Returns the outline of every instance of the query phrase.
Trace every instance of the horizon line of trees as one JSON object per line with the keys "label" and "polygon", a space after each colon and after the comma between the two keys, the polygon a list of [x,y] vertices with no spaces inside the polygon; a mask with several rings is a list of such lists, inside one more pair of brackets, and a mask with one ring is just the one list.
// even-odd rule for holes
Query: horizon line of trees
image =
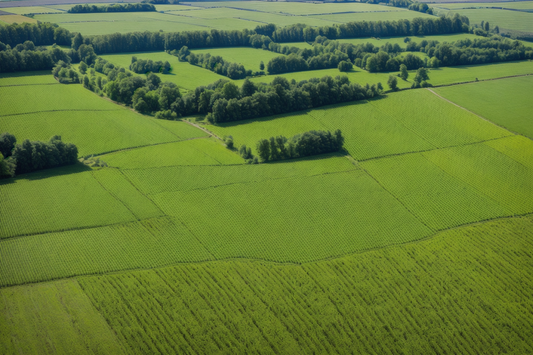
{"label": "horizon line of trees", "polygon": [[[270,139],[262,139],[257,142],[256,147],[257,153],[260,161],[265,162],[305,157],[310,156],[341,151],[345,140],[338,128],[333,134],[329,131],[313,130],[302,133],[289,138],[282,136],[271,137]],[[241,146],[241,156],[246,155],[246,158],[250,159],[251,149]]]}
{"label": "horizon line of trees", "polygon": [[67,11],[69,13],[92,13],[115,12],[146,12],[157,11],[154,5],[147,3],[126,3],[124,4],[112,4],[99,6],[95,5],[83,4],[85,5],[79,4],[74,6]]}
{"label": "horizon line of trees", "polygon": [[61,136],[54,135],[48,142],[24,140],[21,144],[16,144],[17,141],[14,135],[4,132],[0,137],[0,178],[6,178],[21,174],[28,173],[33,171],[74,164],[78,161],[78,149],[73,143],[65,143],[61,140]]}

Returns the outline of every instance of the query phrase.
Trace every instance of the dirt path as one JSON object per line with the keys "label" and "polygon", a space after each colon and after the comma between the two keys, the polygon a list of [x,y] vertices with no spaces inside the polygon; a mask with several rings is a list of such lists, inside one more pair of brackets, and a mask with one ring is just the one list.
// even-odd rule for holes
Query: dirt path
{"label": "dirt path", "polygon": [[181,121],[185,123],[186,123],[195,127],[205,132],[211,136],[212,136],[222,141],[223,141],[223,139],[207,129],[203,127],[202,126],[192,122],[185,120]]}

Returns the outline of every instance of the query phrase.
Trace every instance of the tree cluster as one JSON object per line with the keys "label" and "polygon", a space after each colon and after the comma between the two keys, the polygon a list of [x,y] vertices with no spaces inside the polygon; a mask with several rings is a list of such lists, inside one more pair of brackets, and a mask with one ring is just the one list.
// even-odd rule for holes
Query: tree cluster
{"label": "tree cluster", "polygon": [[157,61],[138,59],[133,55],[129,69],[134,72],[140,74],[145,74],[150,72],[157,73],[161,72],[166,74],[170,71],[171,67],[170,63],[167,61],[163,62],[161,61]]}
{"label": "tree cluster", "polygon": [[[294,80],[290,82],[282,77],[276,77],[271,83],[258,86],[247,80],[240,91],[231,96],[225,95],[215,96],[216,92],[211,94],[212,109],[205,118],[212,123],[221,123],[291,112],[332,104],[367,99],[381,94],[382,88],[381,84],[370,86],[368,84],[364,87],[350,82],[346,76],[333,78],[325,75],[322,79],[314,78],[302,81],[298,83]],[[226,89],[226,85],[234,85],[227,82],[222,89]]]}
{"label": "tree cluster", "polygon": [[433,9],[429,7],[426,3],[415,2],[415,3],[410,4],[408,7],[409,10],[414,11],[420,12],[422,13],[433,14]]}
{"label": "tree cluster", "polygon": [[9,72],[39,70],[50,70],[57,62],[62,61],[69,63],[71,60],[67,53],[59,48],[46,49],[45,47],[37,47],[30,41],[26,41],[22,44],[18,44],[12,49],[8,44],[7,46],[0,42],[0,73]]}
{"label": "tree cluster", "polygon": [[[61,60],[57,62],[57,63],[52,70],[52,73],[55,78],[57,78],[60,83],[79,83],[79,75],[75,70],[71,68],[70,64]],[[82,65],[80,63],[80,72],[82,71],[81,69]],[[83,61],[82,64],[86,64]]]}
{"label": "tree cluster", "polygon": [[171,54],[177,56],[182,61],[188,61],[190,64],[199,66],[206,69],[214,72],[220,75],[226,76],[233,80],[243,79],[247,76],[252,76],[252,70],[246,70],[244,66],[240,63],[228,62],[224,60],[221,56],[213,56],[209,53],[203,54],[199,54],[191,53],[185,45],[178,51],[172,51]]}
{"label": "tree cluster", "polygon": [[0,177],[9,177],[38,170],[73,164],[77,163],[78,153],[77,147],[74,144],[61,142],[61,136],[54,136],[47,142],[25,140],[20,144],[16,144],[16,138],[12,135],[6,132],[0,136]]}
{"label": "tree cluster", "polygon": [[340,151],[343,147],[344,139],[340,130],[336,130],[333,134],[329,131],[317,131],[313,130],[300,134],[298,134],[288,139],[283,136],[272,137],[269,139],[262,139],[257,143],[256,148],[259,158],[263,162],[273,161],[287,159],[304,157]]}
{"label": "tree cluster", "polygon": [[132,3],[118,4],[113,4],[100,6],[84,4],[85,5],[76,5],[71,8],[66,12],[71,13],[91,13],[114,12],[142,12],[157,11],[154,5],[146,3]]}
{"label": "tree cluster", "polygon": [[51,45],[55,43],[59,45],[70,45],[72,36],[68,30],[60,27],[56,24],[38,22],[34,24],[26,23],[17,24],[17,23],[5,25],[0,23],[0,42],[1,42],[12,47],[30,40],[37,46]]}

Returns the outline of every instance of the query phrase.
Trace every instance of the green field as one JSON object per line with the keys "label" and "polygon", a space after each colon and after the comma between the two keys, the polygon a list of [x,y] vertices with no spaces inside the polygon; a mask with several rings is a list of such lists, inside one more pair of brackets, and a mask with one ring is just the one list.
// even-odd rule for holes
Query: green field
{"label": "green field", "polygon": [[33,14],[39,14],[58,13],[62,13],[63,11],[49,7],[41,6],[31,6],[27,7],[12,7],[2,8],[2,11],[8,12],[10,13],[22,15]]}
{"label": "green field", "polygon": [[[463,107],[480,115],[510,130],[524,135],[533,139],[533,125],[531,121],[531,112],[533,112],[533,103],[530,99],[531,89],[533,86],[533,76],[528,76],[507,79],[438,88],[435,91],[440,95]],[[505,107],[501,105],[502,101],[506,103]]]}
{"label": "green field", "polygon": [[[367,43],[371,43],[375,46],[382,46],[387,43],[400,45],[402,48],[406,48],[406,44],[403,40],[407,37],[381,37],[379,38],[373,37],[371,38],[340,39],[339,41],[345,43],[350,43],[355,45]],[[449,42],[450,43],[458,40],[469,39],[473,40],[480,37],[473,34],[465,33],[458,34],[439,35],[427,36],[408,36],[411,40],[413,42],[419,43],[423,40],[430,41],[434,40],[442,43],[445,42]]]}
{"label": "green field", "polygon": [[273,58],[280,56],[281,54],[265,50],[246,47],[234,47],[230,48],[216,48],[197,50],[191,51],[196,54],[205,54],[209,53],[213,56],[221,56],[226,61],[238,63],[242,64],[247,70],[258,71],[261,61],[263,61],[265,65]]}
{"label": "green field", "polygon": [[525,335],[533,331],[533,325],[529,313],[533,306],[531,299],[530,256],[526,251],[532,247],[531,217],[499,220],[442,232],[430,240],[383,249],[339,259],[302,265],[278,265],[262,262],[232,261],[180,266],[121,274],[82,278],[79,283],[122,342],[135,353],[313,353],[358,353],[476,353],[479,348],[503,352],[528,353],[533,346],[531,338]]}
{"label": "green field", "polygon": [[527,32],[533,32],[533,13],[506,10],[486,9],[454,9],[453,11],[468,17],[471,24],[479,24],[483,21],[488,21],[493,29],[494,26],[499,26],[500,30],[513,30]]}
{"label": "green field", "polygon": [[126,150],[101,156],[99,158],[111,166],[125,169],[146,168],[182,165],[213,165],[236,164],[242,164],[242,158],[235,153],[228,150],[225,146],[215,139],[196,139],[172,143],[155,145],[137,149]]}
{"label": "green field", "polygon": [[499,7],[512,9],[529,10],[533,10],[533,1],[511,1],[509,2],[497,2],[477,3],[479,2],[473,3],[456,3],[438,4],[434,6],[436,7],[450,9],[480,8],[486,8]]}
{"label": "green field", "polygon": [[445,101],[427,90],[411,90],[387,95],[385,99],[320,108],[293,115],[284,115],[217,125],[205,126],[220,136],[233,135],[236,145],[245,144],[253,148],[260,139],[280,135],[290,136],[300,131],[327,129],[333,131],[340,128],[346,137],[346,149],[356,159],[361,160],[395,154],[425,150],[471,143],[507,136],[511,133]]}
{"label": "green field", "polygon": [[[373,98],[278,115],[212,125],[198,113],[173,121],[141,114],[76,84],[59,84],[48,71],[0,74],[0,133],[12,132],[20,145],[25,139],[46,141],[54,134],[77,146],[79,163],[0,179],[0,355],[27,354],[395,354],[515,354],[533,354],[533,137],[532,124],[533,60],[481,65],[429,69],[431,88],[411,89],[415,71],[391,93],[386,85],[390,73],[370,73],[357,67],[345,74],[336,69],[289,73],[281,76],[296,81],[343,75],[359,85],[383,83],[386,92]],[[359,3],[234,1],[157,5],[158,12],[35,15],[35,19],[12,15],[27,21],[51,21],[83,35],[138,31],[177,31],[249,29],[272,22],[280,26],[297,23],[321,26],[360,20],[378,21],[431,16],[390,6]],[[162,52],[104,54],[106,60],[128,69],[132,57],[170,62],[171,73],[158,76],[179,86],[188,112],[198,112],[188,97],[198,88],[226,78]],[[257,155],[256,142],[276,136],[292,137],[308,130],[342,131],[344,146],[339,152],[303,157],[319,147],[330,152],[338,146],[323,135],[302,135],[287,143],[293,160],[243,159],[238,150],[245,144]],[[193,49],[195,53],[211,53],[255,71],[279,54],[250,47]],[[460,8],[491,5],[486,3],[448,4],[474,14],[470,22],[489,21],[493,25],[529,26],[528,12]],[[49,146],[44,158],[40,149],[14,154],[19,163],[42,167],[43,158],[57,159],[62,150]],[[16,9],[16,13],[67,11],[73,4],[41,5]],[[343,39],[349,43],[404,44],[404,37],[384,38]],[[412,38],[416,42],[435,39],[440,42],[479,37],[466,33]],[[280,102],[270,91],[280,87],[259,86],[268,99],[254,114]],[[1,158],[0,176],[8,175],[12,158]],[[270,82],[275,76],[250,77],[255,83]],[[518,9],[530,9],[531,3],[508,3]],[[316,92],[337,95],[321,83]],[[0,149],[11,148],[1,136]],[[290,43],[300,48],[312,48],[306,43]],[[119,88],[127,92],[127,80]]]}

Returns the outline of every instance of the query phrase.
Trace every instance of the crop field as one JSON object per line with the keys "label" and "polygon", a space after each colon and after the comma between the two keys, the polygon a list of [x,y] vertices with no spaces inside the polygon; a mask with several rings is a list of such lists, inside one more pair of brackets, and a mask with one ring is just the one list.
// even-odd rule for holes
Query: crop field
{"label": "crop field", "polygon": [[533,1],[517,1],[515,2],[489,2],[485,3],[481,2],[471,3],[455,3],[437,4],[433,6],[436,7],[450,9],[454,9],[477,8],[498,8],[498,7],[511,9],[528,10],[533,10]]}
{"label": "crop field", "polygon": [[207,249],[176,219],[164,217],[129,223],[28,236],[21,238],[12,238],[0,241],[0,286],[6,286],[45,281],[82,275],[89,275],[133,269],[159,267],[184,262],[196,262],[214,259]]}
{"label": "crop field", "polygon": [[[533,86],[533,76],[511,78],[495,81],[491,81],[446,87],[436,89],[437,93],[457,104],[468,109],[510,130],[525,135],[533,140],[533,125],[531,121],[531,114],[533,111],[533,103],[530,99],[531,89]],[[506,102],[505,106],[500,105],[502,101]]]}
{"label": "crop field", "polygon": [[[523,335],[533,331],[533,324],[529,315],[533,305],[531,297],[530,258],[525,250],[532,248],[531,217],[498,220],[443,232],[429,240],[395,247],[376,250],[339,259],[302,265],[278,265],[261,262],[233,261],[189,265],[120,274],[81,278],[78,282],[121,341],[134,353],[276,353],[280,352],[333,353],[349,349],[355,353],[444,352],[475,353],[480,347],[497,351],[527,353],[533,348],[532,339]],[[438,326],[445,318],[446,327]],[[482,329],[491,329],[490,334]]]}
{"label": "crop field", "polygon": [[[382,84],[384,92],[372,88],[358,98],[373,98],[297,111],[275,110],[282,95],[279,87],[260,86],[267,100],[252,96],[249,120],[237,120],[241,96],[228,86],[210,96],[213,115],[205,117],[205,96],[195,89],[226,78],[161,51],[101,55],[105,59],[128,70],[132,57],[171,63],[170,74],[157,73],[163,82],[176,83],[183,97],[149,84],[134,94],[132,83],[119,74],[114,83],[93,92],[80,84],[60,84],[48,70],[0,74],[0,152],[0,203],[0,354],[7,354],[395,354],[533,354],[533,121],[533,60],[428,69],[430,88],[411,89],[417,71],[410,71],[407,80],[398,79],[399,91],[390,91],[386,81],[398,72],[371,73],[356,66],[346,74],[335,68],[282,74],[289,81],[345,75],[360,86]],[[157,12],[66,13],[78,0],[33,3],[24,0],[0,4],[0,20],[49,21],[69,30],[76,48],[78,30],[86,40],[89,35],[146,31],[238,30],[273,23],[279,27],[299,23],[315,26],[336,25],[350,21],[380,21],[432,16],[403,8],[355,2],[332,3],[252,1],[202,2],[156,5]],[[438,12],[471,13],[470,24],[488,21],[492,25],[528,32],[533,1],[502,3],[443,3]],[[209,53],[254,71],[280,54],[250,47],[191,49],[196,54]],[[62,161],[61,146],[12,151],[9,134],[15,134],[18,145],[27,140],[47,141],[56,134],[79,149],[76,164],[22,173]],[[28,56],[18,47],[1,52],[14,66],[2,66],[2,70],[25,67]],[[442,42],[481,38],[470,33],[410,37],[412,41],[435,40]],[[372,38],[346,39],[342,42],[405,45],[404,37],[380,38],[377,32]],[[291,104],[304,93],[315,97],[310,84],[301,95],[292,85],[286,97]],[[333,89],[322,84],[315,88],[320,95],[338,95]],[[255,83],[271,83],[275,75],[249,77]],[[73,70],[82,66],[67,44]],[[136,103],[134,107],[110,100],[107,95]],[[177,116],[153,111],[156,107],[171,108]],[[322,131],[343,132],[332,141]],[[16,35],[29,38],[39,33],[23,30]],[[308,43],[287,43],[289,47],[312,48]],[[520,11],[490,9],[486,6],[508,6]],[[59,30],[54,41],[68,43]],[[290,112],[285,114],[261,117],[266,112]],[[480,41],[479,56],[489,52]],[[258,147],[257,141],[277,137]],[[232,80],[239,88],[245,81]]]}
{"label": "crop field", "polygon": [[17,179],[13,181],[2,183],[0,191],[0,214],[4,217],[0,226],[0,238],[13,237],[19,235],[32,234],[69,229],[118,223],[130,221],[136,219],[133,213],[110,193],[106,191],[90,172],[80,172],[70,167],[62,168],[64,175],[54,176],[58,171],[47,171],[34,173],[26,175],[26,179]]}
{"label": "crop field", "polygon": [[3,311],[0,315],[0,353],[5,354],[24,353],[28,354],[47,353],[106,354],[124,354],[124,348],[99,312],[95,310],[90,300],[75,280],[63,280],[57,282],[0,289],[0,307]]}
{"label": "crop field", "polygon": [[247,70],[258,71],[261,61],[263,61],[265,65],[273,58],[280,56],[281,54],[265,50],[246,47],[234,47],[230,48],[216,48],[197,50],[190,51],[196,54],[204,54],[208,53],[214,56],[221,56],[226,61],[238,63],[242,64]]}
{"label": "crop field", "polygon": [[101,156],[99,158],[111,166],[123,169],[150,168],[154,168],[167,166],[190,165],[221,165],[242,164],[242,158],[235,153],[231,152],[218,141],[214,139],[195,139],[165,144],[154,145],[136,149],[121,151]]}
{"label": "crop field", "polygon": [[[168,215],[179,217],[216,258],[232,258],[241,257],[265,259],[280,262],[306,262],[382,246],[416,240],[431,234],[431,230],[426,227],[369,176],[360,170],[288,179],[270,180],[258,183],[253,182],[186,191],[168,192],[152,195],[152,200]],[[201,201],[211,201],[207,205]]]}

